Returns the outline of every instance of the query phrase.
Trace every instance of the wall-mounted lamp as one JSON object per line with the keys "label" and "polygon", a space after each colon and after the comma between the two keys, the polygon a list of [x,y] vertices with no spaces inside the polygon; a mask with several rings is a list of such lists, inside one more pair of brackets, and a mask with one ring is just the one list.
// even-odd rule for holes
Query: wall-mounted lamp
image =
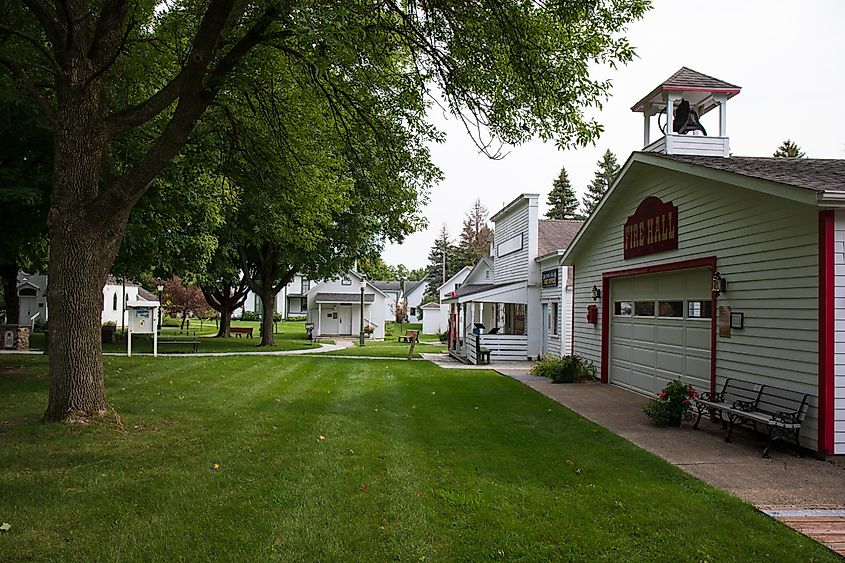
{"label": "wall-mounted lamp", "polygon": [[601,291],[595,284],[594,286],[593,284],[591,293],[593,301],[595,301],[601,298]]}
{"label": "wall-mounted lamp", "polygon": [[717,297],[721,294],[726,292],[727,288],[727,280],[721,276],[720,271],[715,271],[712,277],[712,281],[711,290],[713,294]]}

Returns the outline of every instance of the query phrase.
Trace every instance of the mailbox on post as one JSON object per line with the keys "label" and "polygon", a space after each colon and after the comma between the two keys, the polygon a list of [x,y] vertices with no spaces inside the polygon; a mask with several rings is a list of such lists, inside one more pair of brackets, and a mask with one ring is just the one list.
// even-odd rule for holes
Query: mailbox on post
{"label": "mailbox on post", "polygon": [[127,342],[127,356],[131,357],[132,345],[132,334],[153,334],[153,355],[157,356],[158,333],[157,328],[160,303],[149,301],[129,301],[127,305],[129,316]]}

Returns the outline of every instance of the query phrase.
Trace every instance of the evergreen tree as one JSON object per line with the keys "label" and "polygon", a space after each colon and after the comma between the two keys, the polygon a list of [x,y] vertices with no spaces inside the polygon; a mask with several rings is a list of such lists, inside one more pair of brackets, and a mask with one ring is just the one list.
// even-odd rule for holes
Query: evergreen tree
{"label": "evergreen tree", "polygon": [[549,208],[546,214],[547,219],[577,219],[582,217],[577,212],[579,205],[577,197],[572,187],[565,168],[562,166],[559,176],[554,180],[552,189],[548,196],[548,202]]}
{"label": "evergreen tree", "polygon": [[773,154],[774,157],[797,158],[802,158],[806,157],[805,152],[795,143],[788,139],[787,138]]}
{"label": "evergreen tree", "polygon": [[466,214],[458,246],[458,257],[459,263],[455,266],[460,267],[467,265],[473,266],[481,257],[489,256],[489,238],[493,232],[488,225],[488,209],[482,204],[480,199],[476,199],[471,208]]}
{"label": "evergreen tree", "polygon": [[596,206],[615,179],[619,172],[620,168],[615,155],[608,149],[604,154],[602,158],[597,164],[598,168],[592,181],[588,187],[588,191],[583,200],[583,204],[587,215],[591,215]]}
{"label": "evergreen tree", "polygon": [[449,239],[448,233],[445,223],[441,228],[440,232],[431,249],[428,257],[429,263],[426,269],[426,279],[428,282],[427,294],[437,295],[437,287],[442,285],[444,281],[456,273],[464,265],[459,261],[458,249]]}

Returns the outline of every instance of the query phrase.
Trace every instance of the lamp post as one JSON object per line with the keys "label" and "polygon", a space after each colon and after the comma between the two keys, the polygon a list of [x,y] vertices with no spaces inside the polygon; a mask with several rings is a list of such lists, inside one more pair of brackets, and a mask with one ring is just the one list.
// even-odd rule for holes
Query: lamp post
{"label": "lamp post", "polygon": [[165,286],[159,281],[156,286],[158,293],[159,304],[158,319],[158,329],[160,333],[162,326],[162,293]]}
{"label": "lamp post", "polygon": [[360,334],[359,332],[360,341],[359,343],[360,347],[364,347],[364,295],[367,283],[365,279],[362,278],[360,282]]}

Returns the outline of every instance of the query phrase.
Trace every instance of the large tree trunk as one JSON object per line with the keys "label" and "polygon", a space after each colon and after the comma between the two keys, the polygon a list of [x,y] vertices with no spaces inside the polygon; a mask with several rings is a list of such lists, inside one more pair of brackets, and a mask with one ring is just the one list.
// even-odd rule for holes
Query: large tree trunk
{"label": "large tree trunk", "polygon": [[89,89],[62,93],[65,97],[64,109],[55,117],[54,158],[54,173],[48,221],[50,239],[48,268],[49,348],[50,394],[44,418],[50,421],[75,421],[103,414],[107,408],[104,392],[103,369],[101,353],[101,314],[103,303],[102,290],[120,244],[132,202],[99,201],[102,159],[108,139],[95,123],[105,105],[103,91],[92,84]]}
{"label": "large tree trunk", "polygon": [[226,338],[230,337],[231,319],[233,310],[224,305],[220,307],[223,310],[218,310],[220,313],[220,320],[218,332],[216,337],[221,338]]}
{"label": "large tree trunk", "polygon": [[275,341],[273,325],[273,315],[275,311],[275,301],[277,292],[273,291],[271,285],[271,289],[260,296],[262,300],[262,309],[263,311],[261,323],[261,342],[258,346],[275,346]]}
{"label": "large tree trunk", "polygon": [[0,265],[0,276],[2,276],[2,285],[6,310],[7,322],[10,324],[17,324],[19,317],[19,301],[17,293],[17,280],[18,266],[15,262]]}

